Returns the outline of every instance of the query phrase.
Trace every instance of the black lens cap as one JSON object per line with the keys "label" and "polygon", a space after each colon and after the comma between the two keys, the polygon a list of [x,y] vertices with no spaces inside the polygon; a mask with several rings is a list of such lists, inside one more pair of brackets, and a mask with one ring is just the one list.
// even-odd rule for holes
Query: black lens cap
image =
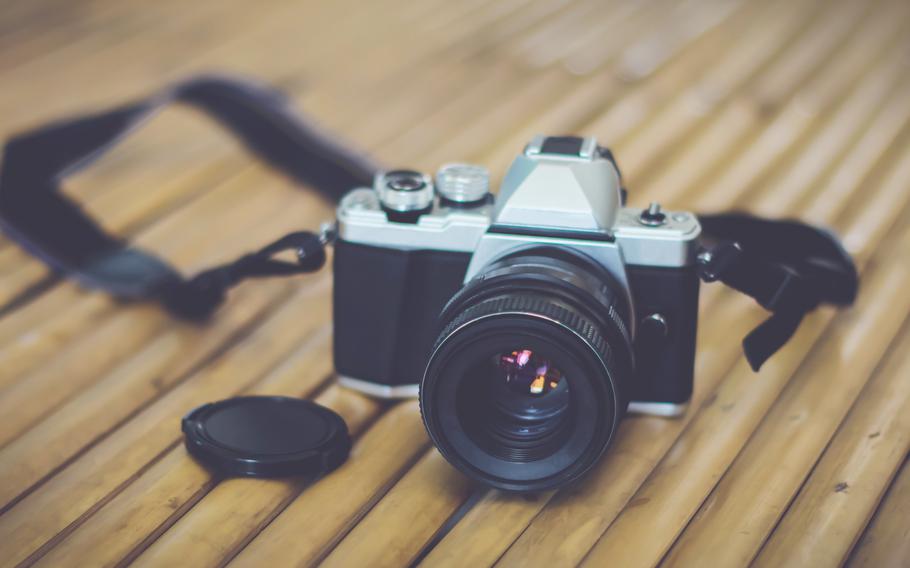
{"label": "black lens cap", "polygon": [[327,473],[342,464],[349,454],[351,442],[345,421],[333,411],[308,400],[277,396],[246,396],[206,404],[193,410],[181,421],[188,452],[208,467],[225,476],[265,477],[312,476]]}

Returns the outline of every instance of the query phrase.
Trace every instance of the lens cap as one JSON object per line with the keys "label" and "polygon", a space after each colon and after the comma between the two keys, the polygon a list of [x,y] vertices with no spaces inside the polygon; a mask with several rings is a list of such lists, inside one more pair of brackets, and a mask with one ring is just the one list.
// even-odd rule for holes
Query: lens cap
{"label": "lens cap", "polygon": [[349,454],[351,442],[345,421],[333,411],[308,400],[276,396],[246,396],[206,404],[195,409],[183,418],[182,425],[187,449],[196,459],[224,476],[264,477],[311,476],[327,473],[342,464]]}

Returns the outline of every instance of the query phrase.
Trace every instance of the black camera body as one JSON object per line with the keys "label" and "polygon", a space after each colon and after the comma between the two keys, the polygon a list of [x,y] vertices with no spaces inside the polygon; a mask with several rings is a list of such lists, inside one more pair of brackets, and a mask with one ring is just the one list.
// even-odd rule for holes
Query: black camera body
{"label": "black camera body", "polygon": [[[627,410],[666,416],[681,415],[692,393],[699,285],[695,256],[700,229],[697,217],[689,212],[663,212],[656,204],[644,210],[625,207],[620,174],[611,155],[592,138],[536,137],[513,163],[495,200],[489,192],[489,173],[477,166],[454,164],[442,167],[434,180],[419,172],[400,170],[378,174],[373,188],[354,189],[340,202],[334,258],[335,364],[341,383],[374,396],[398,398],[420,395],[424,418],[433,441],[456,466],[490,484],[508,489],[529,490],[555,486],[581,474],[607,446],[617,422]],[[594,408],[590,418],[607,437],[591,434],[569,458],[588,464],[555,476],[543,468],[522,482],[508,464],[544,463],[525,454],[543,439],[569,440],[570,434],[540,434],[546,405],[577,416],[560,421],[576,422],[590,399],[609,409],[606,415]],[[456,348],[458,360],[486,361],[483,369],[465,370],[458,378],[441,378],[458,365],[442,362]],[[466,435],[465,423],[499,422],[504,403],[510,422],[497,425],[495,439],[484,434]],[[499,400],[499,410],[479,411],[469,400],[476,396]],[[485,347],[507,337],[513,346],[538,345],[536,350],[508,347],[486,354]],[[590,357],[591,365],[561,382],[556,375]],[[499,377],[474,384],[471,376],[488,373]],[[486,392],[492,383],[520,394]],[[449,416],[437,423],[433,415]]]}
{"label": "black camera body", "polygon": [[[334,361],[342,384],[382,398],[403,398],[416,396],[436,337],[443,308],[461,287],[471,258],[468,252],[392,248],[349,242],[340,237],[335,243],[334,266]],[[637,364],[630,404],[633,412],[673,417],[683,413],[692,393],[698,309],[699,279],[692,264],[677,268],[628,265],[627,272],[633,295],[638,332],[633,341]]]}

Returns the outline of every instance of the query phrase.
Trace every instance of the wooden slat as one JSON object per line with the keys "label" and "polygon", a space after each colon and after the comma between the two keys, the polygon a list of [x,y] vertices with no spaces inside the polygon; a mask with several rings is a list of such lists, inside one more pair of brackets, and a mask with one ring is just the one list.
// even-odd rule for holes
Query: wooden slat
{"label": "wooden slat", "polygon": [[[428,451],[370,512],[332,551],[323,561],[323,565],[344,567],[362,565],[381,566],[394,566],[409,565],[414,561],[421,545],[430,541],[459,506],[463,505],[476,489],[475,485],[449,465],[438,452]],[[378,546],[377,532],[385,535],[383,546]]]}
{"label": "wooden slat", "polygon": [[[677,445],[687,450],[669,454],[675,457],[661,465],[653,472],[644,486],[633,496],[629,507],[611,526],[604,541],[595,550],[600,552],[593,556],[594,561],[614,555],[633,565],[656,561],[660,556],[659,541],[669,546],[676,534],[682,529],[706,490],[694,487],[700,483],[713,484],[724,466],[717,470],[709,470],[714,459],[727,464],[747,434],[764,414],[768,405],[783,384],[778,381],[789,377],[785,367],[778,367],[781,356],[770,363],[776,366],[773,371],[764,370],[762,381],[756,382],[745,367],[738,370],[735,377],[727,377],[708,409],[702,410]],[[651,527],[647,534],[648,546],[628,546],[633,534],[639,533],[642,525]],[[779,192],[777,187],[768,201],[776,203],[793,197],[787,191],[794,189],[785,185]],[[836,202],[836,192],[823,191],[816,201]],[[876,99],[860,96],[855,99],[873,108],[878,104]],[[848,117],[834,115],[830,124],[840,126]],[[853,250],[861,255],[870,254],[873,241],[866,241],[864,251]],[[679,472],[691,470],[684,478],[687,488],[682,490],[679,481]],[[882,194],[887,202],[896,197],[895,193],[886,191]],[[702,440],[709,441],[701,454],[697,449]],[[891,99],[902,102],[904,96],[902,91]],[[829,140],[824,129],[817,140]],[[748,390],[737,394],[739,388],[754,389],[759,387],[759,391]],[[669,534],[661,541],[661,530],[668,530]],[[873,221],[887,226],[887,221],[880,218]],[[677,519],[672,516],[678,508],[682,516]],[[709,431],[724,432],[713,437],[708,435]],[[893,114],[886,111],[883,115],[893,120]],[[729,440],[729,446],[725,449],[723,440]],[[749,408],[744,408],[742,401],[748,401]],[[700,476],[698,472],[707,469],[706,475]],[[533,539],[533,533],[528,533],[526,539]],[[752,421],[740,424],[738,420]],[[895,182],[901,172],[896,172]],[[900,209],[899,201],[894,204]],[[845,109],[852,108],[846,103]]]}
{"label": "wooden slat", "polygon": [[[699,187],[698,194],[688,201],[698,210],[715,211],[729,208],[731,198],[757,191],[758,185],[767,180],[772,165],[786,162],[805,135],[818,124],[818,118],[830,111],[858,77],[863,77],[870,63],[885,51],[887,40],[894,38],[893,18],[874,18],[861,28],[865,33],[859,37],[857,43],[862,49],[845,49],[841,57],[832,58],[824,68],[827,72],[816,76],[797,92],[792,104],[786,105],[748,144],[723,172],[709,184]],[[877,89],[870,86],[868,94],[862,93],[857,97],[867,99],[859,104],[864,106],[879,93],[885,92],[894,81],[893,68],[901,63],[893,59],[878,63],[884,68],[879,71]],[[815,47],[812,36],[807,36],[807,46],[810,50]],[[784,58],[785,68],[790,71],[790,61]],[[807,67],[802,69],[804,75],[814,69]],[[768,77],[773,81],[780,73],[772,74]],[[841,34],[851,28],[840,28]],[[844,17],[853,18],[853,14],[847,13]],[[846,6],[856,6],[854,2]]]}
{"label": "wooden slat", "polygon": [[864,390],[817,465],[756,559],[756,566],[806,565],[810,563],[838,565],[843,563],[910,449],[910,416],[905,411],[910,403],[910,358],[905,357],[910,349],[910,335],[906,324],[898,339],[892,343],[888,357]]}
{"label": "wooden slat", "polygon": [[[597,131],[589,122],[603,114],[605,109],[622,109],[621,114],[641,116],[642,112],[631,112],[628,107],[644,105],[643,100],[656,101],[674,89],[690,75],[693,66],[716,64],[717,52],[710,47],[719,44],[719,37],[729,29],[719,25],[723,15],[730,16],[731,11],[712,11],[713,18],[705,18],[691,33],[689,44],[670,44],[662,43],[666,35],[654,35],[631,41],[625,49],[615,54],[616,60],[609,63],[620,66],[637,51],[659,51],[660,55],[649,62],[648,66],[637,71],[633,82],[605,62],[604,73],[594,74],[542,112],[537,112],[529,122],[505,140],[497,141],[496,145],[472,154],[472,159],[482,160],[488,164],[494,176],[501,175],[514,157],[514,149],[522,146],[532,136],[538,133],[567,129],[599,135],[614,146],[615,134],[608,130]],[[744,8],[756,9],[752,6],[735,5],[740,9],[735,15],[737,20],[742,20],[751,13]]]}
{"label": "wooden slat", "polygon": [[906,460],[903,466],[868,527],[867,527],[848,562],[850,566],[876,567],[885,566],[898,566],[905,567],[910,565],[910,527],[906,521],[910,512],[910,469]]}

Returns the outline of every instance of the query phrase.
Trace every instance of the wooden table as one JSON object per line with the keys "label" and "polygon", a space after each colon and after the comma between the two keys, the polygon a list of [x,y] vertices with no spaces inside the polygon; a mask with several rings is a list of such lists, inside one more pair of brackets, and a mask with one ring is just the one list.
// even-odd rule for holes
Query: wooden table
{"label": "wooden table", "polygon": [[[695,394],[688,414],[677,420],[637,417],[625,420],[613,450],[584,482],[566,491],[519,497],[482,489],[455,472],[428,443],[415,402],[387,404],[335,386],[331,369],[330,273],[243,284],[208,326],[180,324],[150,305],[122,305],[58,279],[8,241],[0,243],[0,556],[2,565],[282,566],[323,562],[332,566],[427,565],[648,566],[827,565],[910,566],[910,326],[910,202],[910,19],[907,1],[722,0],[621,2],[598,0],[243,2],[3,0],[0,20],[0,122],[3,136],[54,117],[119,102],[197,70],[248,72],[283,87],[311,116],[385,163],[432,170],[447,160],[487,163],[497,178],[533,132],[594,134],[613,148],[627,177],[633,205],[657,199],[667,206],[705,211],[741,208],[767,215],[798,217],[837,228],[864,272],[857,306],[841,312],[824,309],[808,318],[793,341],[756,376],[743,361],[738,341],[766,315],[753,303],[715,285],[703,291]],[[331,206],[254,163],[224,135],[188,110],[169,110],[67,188],[110,228],[167,257],[188,272],[226,260],[295,228],[313,228],[332,215]],[[313,398],[342,414],[356,438],[352,458],[320,482],[218,479],[187,457],[178,418],[200,403],[245,393],[275,393]]]}

